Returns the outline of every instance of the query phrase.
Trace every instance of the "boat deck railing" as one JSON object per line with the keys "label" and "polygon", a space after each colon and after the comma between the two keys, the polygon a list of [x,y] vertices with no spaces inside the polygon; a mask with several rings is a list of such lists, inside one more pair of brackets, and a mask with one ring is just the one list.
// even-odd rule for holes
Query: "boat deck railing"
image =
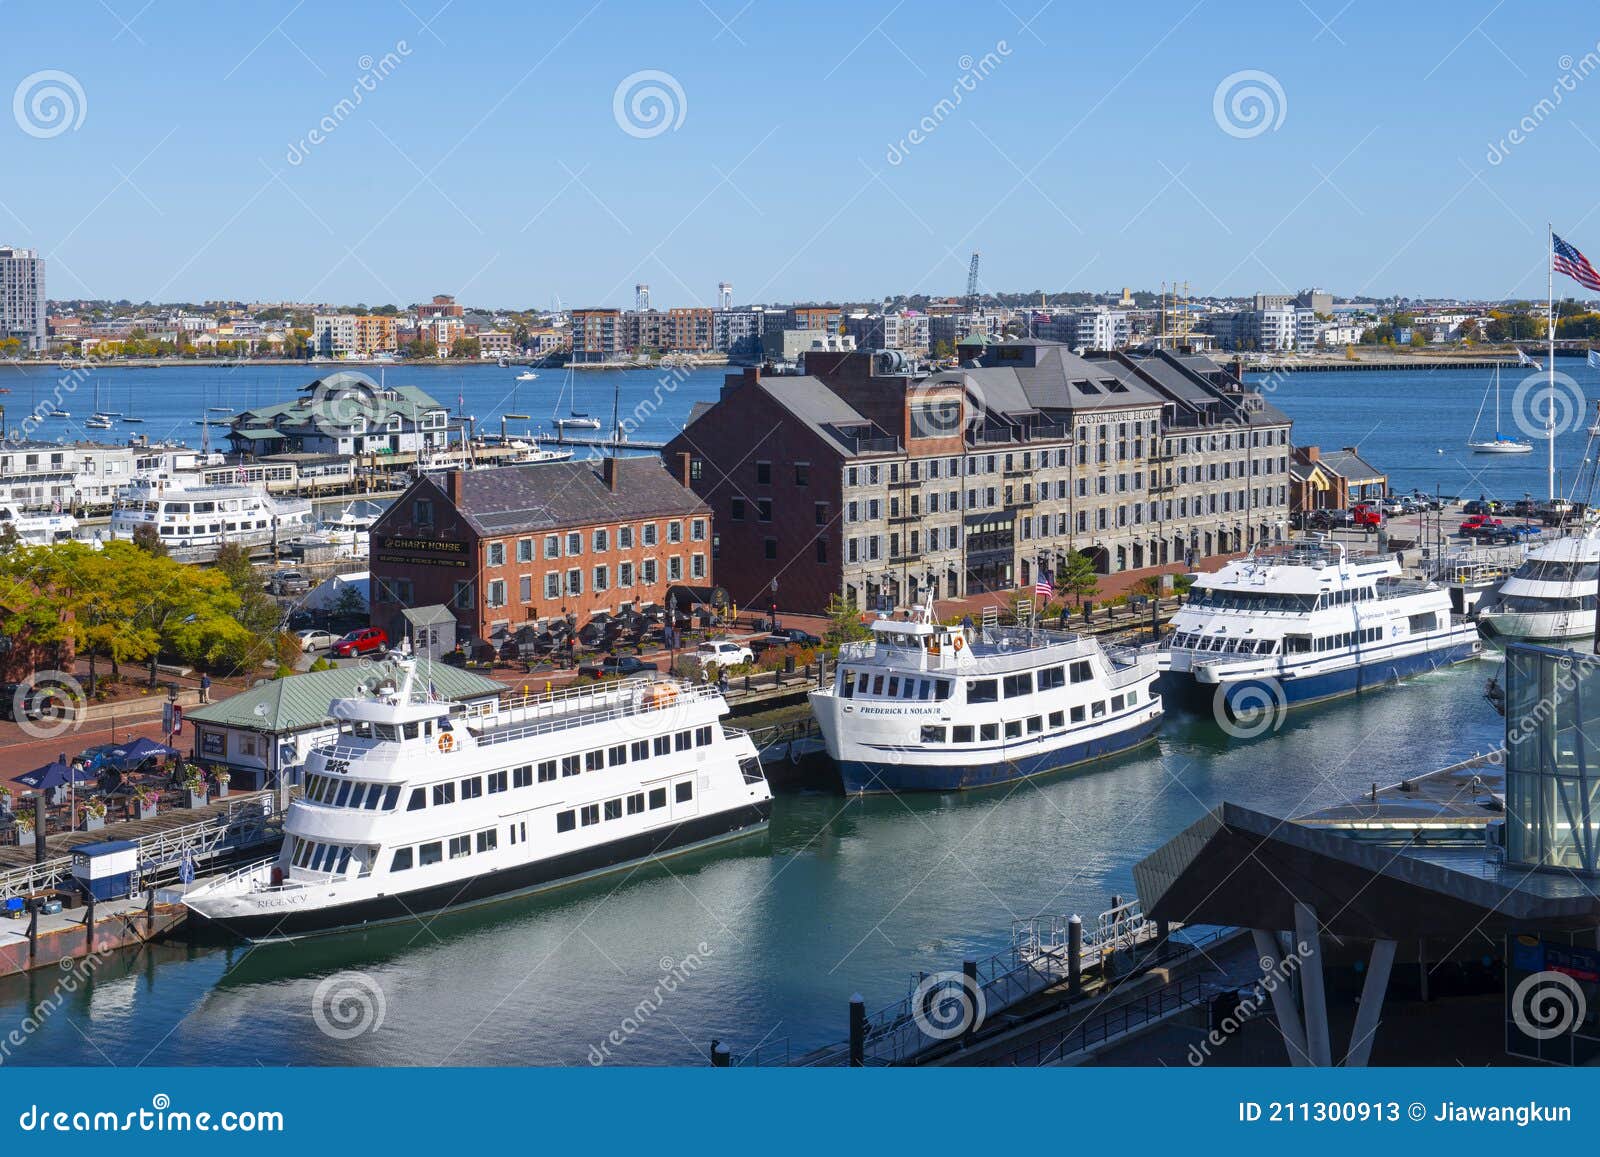
{"label": "boat deck railing", "polygon": [[682,683],[670,680],[629,680],[560,692],[551,695],[518,697],[503,704],[495,713],[480,720],[486,727],[474,737],[478,746],[488,746],[612,720],[680,710],[685,706],[721,700],[721,694],[715,685]]}

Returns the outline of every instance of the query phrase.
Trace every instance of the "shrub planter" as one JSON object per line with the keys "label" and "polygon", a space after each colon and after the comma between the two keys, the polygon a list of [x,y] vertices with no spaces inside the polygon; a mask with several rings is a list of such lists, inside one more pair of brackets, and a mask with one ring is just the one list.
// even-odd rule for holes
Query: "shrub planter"
{"label": "shrub planter", "polygon": [[203,808],[207,803],[207,795],[204,789],[200,790],[188,789],[186,793],[187,795],[187,807],[191,809]]}
{"label": "shrub planter", "polygon": [[145,820],[156,818],[158,812],[158,801],[153,798],[147,801],[134,800],[133,809],[136,819]]}
{"label": "shrub planter", "polygon": [[226,798],[229,794],[229,784],[227,780],[218,780],[216,788],[216,792],[217,798]]}
{"label": "shrub planter", "polygon": [[105,817],[89,814],[84,817],[82,830],[87,831],[96,831],[105,828]]}

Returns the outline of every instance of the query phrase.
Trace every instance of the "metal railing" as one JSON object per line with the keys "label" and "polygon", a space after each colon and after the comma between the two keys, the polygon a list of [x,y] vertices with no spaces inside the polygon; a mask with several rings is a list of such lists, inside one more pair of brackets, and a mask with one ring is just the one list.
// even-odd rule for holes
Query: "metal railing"
{"label": "metal railing", "polygon": [[500,716],[515,715],[524,711],[535,716],[536,720],[485,732],[475,737],[480,748],[616,719],[645,715],[657,711],[675,710],[684,703],[695,703],[719,698],[721,692],[713,685],[641,682],[633,687],[611,688],[601,694],[613,701],[604,705],[600,695],[593,698],[594,709],[572,709],[573,698],[551,700],[502,711]]}
{"label": "metal railing", "polygon": [[[281,834],[282,815],[271,796],[262,796],[238,800],[206,820],[137,838],[140,871],[147,876],[177,869],[187,852],[197,868],[211,859],[279,838]],[[0,897],[26,895],[59,886],[72,878],[72,858],[70,854],[0,873]]]}
{"label": "metal railing", "polygon": [[1169,1018],[1184,1010],[1203,1006],[1212,996],[1212,988],[1198,976],[1189,976],[1119,1007],[1082,1020],[1069,1029],[1044,1036],[986,1063],[998,1067],[1038,1067],[1055,1064],[1066,1058],[1126,1036],[1138,1030]]}

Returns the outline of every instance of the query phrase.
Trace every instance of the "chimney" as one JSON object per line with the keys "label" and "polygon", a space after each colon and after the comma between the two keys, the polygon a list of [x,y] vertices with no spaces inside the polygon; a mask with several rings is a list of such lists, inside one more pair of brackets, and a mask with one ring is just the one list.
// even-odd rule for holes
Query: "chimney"
{"label": "chimney", "polygon": [[678,462],[678,479],[683,487],[687,489],[691,489],[691,454],[687,452],[679,452],[677,456]]}
{"label": "chimney", "polygon": [[461,503],[461,469],[450,470],[446,475],[446,494],[453,506],[459,507]]}
{"label": "chimney", "polygon": [[617,489],[617,458],[612,454],[603,459],[603,465],[602,474],[604,482],[608,490],[615,493]]}
{"label": "chimney", "polygon": [[1318,446],[1313,445],[1300,448],[1300,453],[1303,458],[1308,464],[1315,463],[1320,460],[1320,451]]}

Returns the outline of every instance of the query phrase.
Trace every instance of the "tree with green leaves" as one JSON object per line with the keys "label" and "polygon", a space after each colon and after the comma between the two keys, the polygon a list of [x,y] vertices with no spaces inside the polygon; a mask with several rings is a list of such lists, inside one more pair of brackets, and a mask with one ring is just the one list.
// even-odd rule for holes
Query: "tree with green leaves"
{"label": "tree with green leaves", "polygon": [[830,622],[826,637],[829,643],[836,645],[868,638],[872,632],[861,622],[860,613],[853,600],[848,600],[840,595],[836,594],[830,597],[827,607],[827,612]]}
{"label": "tree with green leaves", "polygon": [[1098,593],[1098,577],[1088,555],[1073,550],[1067,554],[1065,564],[1056,580],[1057,590],[1064,595],[1070,594],[1074,597],[1076,606],[1081,607],[1085,598],[1091,598]]}

